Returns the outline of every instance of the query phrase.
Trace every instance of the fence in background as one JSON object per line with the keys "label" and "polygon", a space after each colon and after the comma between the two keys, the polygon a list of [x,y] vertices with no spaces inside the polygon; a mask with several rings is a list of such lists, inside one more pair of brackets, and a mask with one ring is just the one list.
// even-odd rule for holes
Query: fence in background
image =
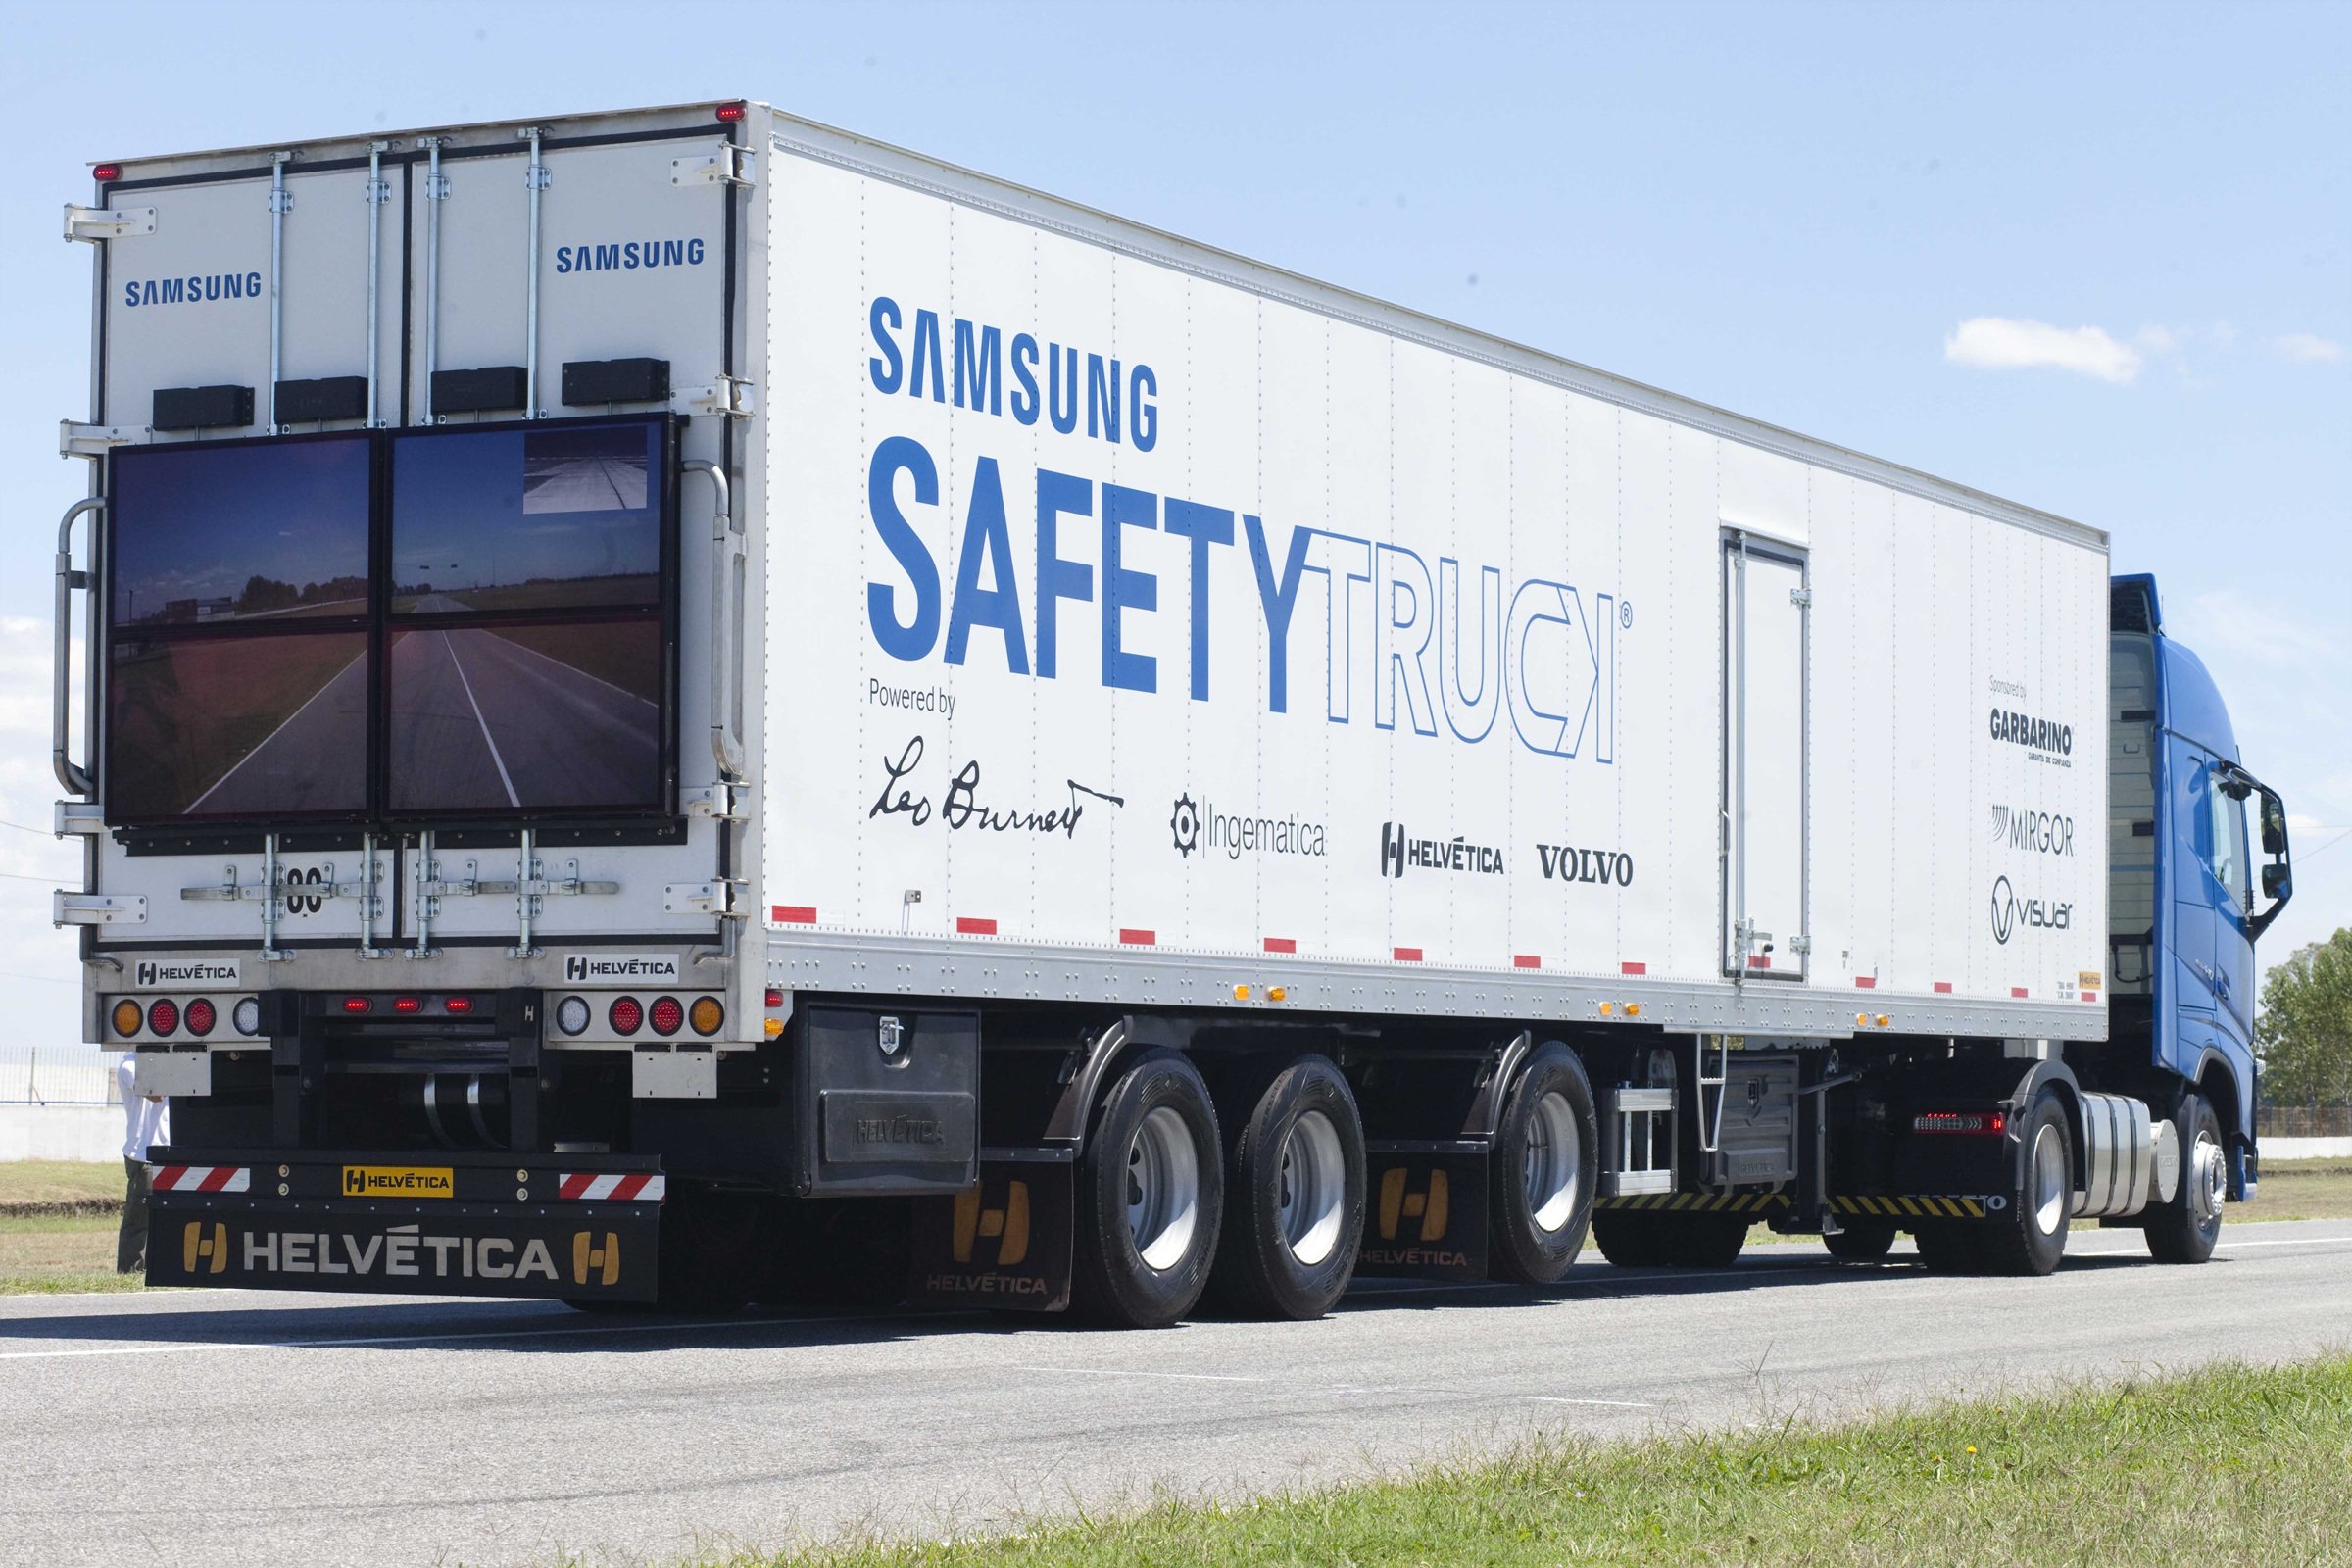
{"label": "fence in background", "polygon": [[121,1104],[114,1071],[119,1057],[84,1043],[35,1046],[0,1043],[0,1103],[30,1104]]}
{"label": "fence in background", "polygon": [[2259,1137],[2352,1137],[2352,1104],[2278,1104],[2266,1102],[2257,1106],[2257,1133]]}

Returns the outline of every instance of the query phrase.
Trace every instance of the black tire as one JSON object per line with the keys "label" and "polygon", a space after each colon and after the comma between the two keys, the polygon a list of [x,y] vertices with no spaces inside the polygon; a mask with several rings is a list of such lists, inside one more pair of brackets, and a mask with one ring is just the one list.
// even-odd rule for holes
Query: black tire
{"label": "black tire", "polygon": [[1824,1234],[1824,1243],[1832,1256],[1843,1262],[1872,1263],[1884,1260],[1890,1251],[1897,1232],[1892,1225],[1880,1222],[1861,1221],[1849,1224],[1839,1231]]}
{"label": "black tire", "polygon": [[1981,1272],[1983,1263],[1976,1246],[1975,1227],[1954,1223],[1938,1223],[1921,1226],[1913,1232],[1921,1265],[1932,1273],[1963,1275]]}
{"label": "black tire", "polygon": [[1606,1259],[1617,1266],[1721,1269],[1733,1266],[1743,1248],[1751,1220],[1743,1214],[1599,1211],[1592,1215],[1592,1234]]}
{"label": "black tire", "polygon": [[[1578,1058],[1565,1045],[1553,1042],[1537,1049],[1525,1061],[1505,1101],[1490,1158],[1490,1272],[1494,1279],[1533,1285],[1554,1284],[1567,1273],[1583,1248],[1591,1221],[1597,1178],[1598,1127],[1590,1084]],[[1573,1138],[1574,1150],[1562,1147]]]}
{"label": "black tire", "polygon": [[1353,1275],[1363,1225],[1366,1186],[1364,1142],[1359,1113],[1348,1080],[1328,1057],[1313,1054],[1298,1058],[1278,1072],[1227,1137],[1225,1211],[1210,1293],[1218,1306],[1239,1315],[1297,1320],[1319,1318],[1338,1300]]}
{"label": "black tire", "polygon": [[2036,1098],[2023,1119],[2021,1135],[2025,1154],[2021,1185],[2006,1208],[1976,1228],[1975,1245],[1985,1273],[2038,1277],[2053,1272],[2064,1253],[2073,1212],[2074,1174],[2072,1118],[2064,1103],[2054,1095],[2045,1093]]}
{"label": "black tire", "polygon": [[[1215,1256],[1224,1200],[1224,1178],[1217,1119],[1206,1088],[1189,1057],[1163,1047],[1146,1052],[1119,1075],[1095,1109],[1089,1139],[1075,1174],[1073,1315],[1110,1327],[1164,1327],[1186,1316],[1199,1301]],[[1130,1214],[1131,1188],[1138,1196],[1161,1195],[1139,1215],[1149,1231],[1141,1248]],[[1190,1173],[1179,1168],[1189,1150]],[[1165,1110],[1173,1120],[1154,1119]]]}
{"label": "black tire", "polygon": [[2174,1117],[2180,1154],[2176,1196],[2171,1202],[2149,1205],[2143,1228],[2150,1253],[2157,1261],[2178,1264],[2207,1262],[2216,1247],[2222,1226],[2228,1165],[2226,1138],[2212,1104],[2200,1095],[2186,1095]]}

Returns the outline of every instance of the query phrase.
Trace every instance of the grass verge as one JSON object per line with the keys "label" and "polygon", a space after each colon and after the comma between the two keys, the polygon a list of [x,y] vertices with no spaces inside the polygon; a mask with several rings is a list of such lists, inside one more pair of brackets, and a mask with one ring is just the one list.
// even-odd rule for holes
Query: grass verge
{"label": "grass verge", "polygon": [[117,1275],[114,1268],[119,1224],[117,1218],[40,1215],[0,1218],[0,1294],[52,1294],[143,1289],[140,1277]]}
{"label": "grass verge", "polygon": [[1044,1525],[1017,1535],[943,1543],[844,1544],[787,1557],[715,1559],[736,1568],[923,1568],[1346,1564],[1886,1564],[2321,1563],[2352,1559],[2352,1355],[2270,1369],[2231,1364],[2035,1396],[1957,1403],[1822,1429],[1797,1426],[1607,1446],[1567,1442],[1529,1446],[1493,1460],[1437,1467],[1408,1477],[1224,1507],[1166,1501],[1135,1514]]}
{"label": "grass verge", "polygon": [[126,1187],[123,1167],[120,1161],[94,1162],[52,1160],[0,1160],[0,1211],[17,1204],[33,1203],[120,1202]]}

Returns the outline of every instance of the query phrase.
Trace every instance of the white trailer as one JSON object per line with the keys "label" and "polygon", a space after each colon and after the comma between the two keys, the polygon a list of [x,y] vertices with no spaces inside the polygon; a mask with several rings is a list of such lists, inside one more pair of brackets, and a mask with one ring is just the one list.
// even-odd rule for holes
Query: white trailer
{"label": "white trailer", "polygon": [[[1713,1261],[1753,1214],[1827,1232],[1926,1200],[1960,1252],[2052,1262],[2018,1220],[2036,1153],[2008,1122],[2054,1098],[2078,1187],[2105,1160],[2138,1175],[2136,1213],[2182,1191],[2168,1108],[2099,1134],[2068,1045],[2107,1039],[2109,588],[2102,532],[746,102],[252,148],[107,166],[66,228],[96,246],[92,413],[63,435],[95,477],[61,537],[60,649],[81,586],[94,649],[80,756],[59,694],[60,830],[86,835],[87,880],[57,906],[81,932],[90,1031],[182,1102],[168,1172],[194,1171],[186,1244],[156,1275],[285,1281],[287,1254],[348,1256],[419,1220],[448,1232],[424,1288],[719,1300],[826,1280],[1164,1322],[1209,1287],[1273,1313],[1319,1313],[1358,1268],[1556,1279],[1598,1202],[1611,1254]],[[1889,1103],[1931,1119],[2009,1107],[1958,1165]],[[97,519],[86,577],[66,559],[82,514]]]}

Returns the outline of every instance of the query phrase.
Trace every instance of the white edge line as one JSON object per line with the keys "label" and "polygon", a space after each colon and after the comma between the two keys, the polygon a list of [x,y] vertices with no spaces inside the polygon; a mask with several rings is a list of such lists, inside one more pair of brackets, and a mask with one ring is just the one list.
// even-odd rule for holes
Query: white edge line
{"label": "white edge line", "polygon": [[354,667],[364,662],[368,656],[365,648],[360,655],[339,670],[284,721],[242,757],[180,814],[191,814],[214,793],[223,785],[318,701]]}
{"label": "white edge line", "polygon": [[504,786],[510,798],[510,804],[519,808],[519,799],[464,670],[455,652],[453,633],[444,629],[441,634],[444,639],[445,649],[460,678]]}

